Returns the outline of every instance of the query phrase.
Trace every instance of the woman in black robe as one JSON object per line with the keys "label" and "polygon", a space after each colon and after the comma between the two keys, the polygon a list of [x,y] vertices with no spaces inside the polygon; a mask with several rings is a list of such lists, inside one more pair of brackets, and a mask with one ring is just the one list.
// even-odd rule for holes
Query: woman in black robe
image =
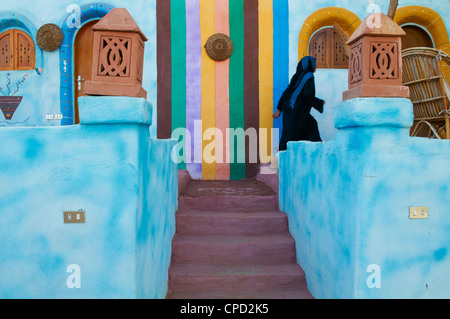
{"label": "woman in black robe", "polygon": [[310,113],[312,106],[322,114],[325,101],[315,97],[315,92],[314,73],[316,69],[316,60],[314,57],[306,56],[298,63],[297,70],[280,99],[277,107],[277,111],[272,116],[276,120],[283,111],[283,128],[279,146],[279,151],[286,150],[287,146],[287,142],[304,140],[317,142],[321,141],[317,122]]}

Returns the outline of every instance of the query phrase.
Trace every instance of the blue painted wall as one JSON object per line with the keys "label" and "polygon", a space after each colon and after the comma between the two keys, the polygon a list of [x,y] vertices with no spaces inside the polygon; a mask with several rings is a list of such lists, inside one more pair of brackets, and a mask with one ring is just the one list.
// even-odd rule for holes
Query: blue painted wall
{"label": "blue painted wall", "polygon": [[[280,153],[280,208],[288,214],[290,230],[296,241],[298,261],[305,271],[309,289],[315,298],[450,298],[450,280],[448,271],[450,267],[450,222],[448,205],[450,178],[450,141],[409,137],[409,127],[412,122],[412,105],[408,99],[363,98],[342,102],[336,106],[334,117],[337,133],[334,140],[322,143],[294,142],[288,143],[288,150]],[[428,219],[409,219],[410,206],[428,206],[430,215]],[[378,276],[380,287],[370,288],[374,274]],[[373,264],[379,269],[379,274],[372,271]]]}
{"label": "blue painted wall", "polygon": [[[167,290],[167,277],[171,254],[171,243],[175,228],[175,212],[177,208],[177,168],[170,155],[176,141],[151,139],[149,135],[152,114],[150,104],[146,100],[122,97],[85,97],[80,99],[81,126],[0,128],[0,140],[7,141],[0,149],[0,243],[0,298],[164,298]],[[82,224],[64,224],[62,212],[83,209],[86,214],[86,222]],[[81,273],[81,288],[69,288],[66,283],[71,274],[66,268],[73,264],[79,265]],[[100,115],[109,113],[109,118]]]}

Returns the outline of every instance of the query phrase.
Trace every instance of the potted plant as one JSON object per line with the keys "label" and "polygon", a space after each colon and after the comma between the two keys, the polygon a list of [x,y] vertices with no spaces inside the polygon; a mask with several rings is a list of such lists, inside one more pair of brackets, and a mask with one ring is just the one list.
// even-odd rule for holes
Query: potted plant
{"label": "potted plant", "polygon": [[28,74],[24,75],[22,79],[16,82],[16,86],[13,92],[11,85],[11,74],[7,72],[6,77],[7,79],[5,88],[0,87],[0,108],[4,115],[6,120],[11,120],[15,111],[22,100],[23,96],[15,96],[19,91],[20,87],[25,81],[28,75]]}

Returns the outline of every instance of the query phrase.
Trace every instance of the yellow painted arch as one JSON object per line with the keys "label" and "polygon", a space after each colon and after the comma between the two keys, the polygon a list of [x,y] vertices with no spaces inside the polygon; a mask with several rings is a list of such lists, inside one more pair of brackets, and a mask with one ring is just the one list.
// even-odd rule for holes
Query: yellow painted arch
{"label": "yellow painted arch", "polygon": [[[394,20],[399,26],[409,23],[414,23],[424,28],[428,31],[432,38],[436,49],[441,50],[450,56],[450,49],[449,36],[443,19],[437,12],[429,8],[421,6],[406,6],[397,9]],[[442,70],[447,80],[450,81],[450,67],[442,63]]]}
{"label": "yellow painted arch", "polygon": [[298,42],[298,56],[299,60],[303,57],[307,55],[309,41],[313,33],[323,27],[332,26],[336,23],[350,36],[362,22],[357,15],[350,11],[339,7],[325,7],[314,12],[306,18],[301,29]]}

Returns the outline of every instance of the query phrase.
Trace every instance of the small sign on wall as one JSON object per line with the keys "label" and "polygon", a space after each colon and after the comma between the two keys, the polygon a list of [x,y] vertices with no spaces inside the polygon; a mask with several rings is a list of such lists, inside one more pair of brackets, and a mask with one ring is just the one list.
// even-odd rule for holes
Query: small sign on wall
{"label": "small sign on wall", "polygon": [[85,223],[85,212],[81,210],[77,211],[68,211],[64,212],[64,223]]}

